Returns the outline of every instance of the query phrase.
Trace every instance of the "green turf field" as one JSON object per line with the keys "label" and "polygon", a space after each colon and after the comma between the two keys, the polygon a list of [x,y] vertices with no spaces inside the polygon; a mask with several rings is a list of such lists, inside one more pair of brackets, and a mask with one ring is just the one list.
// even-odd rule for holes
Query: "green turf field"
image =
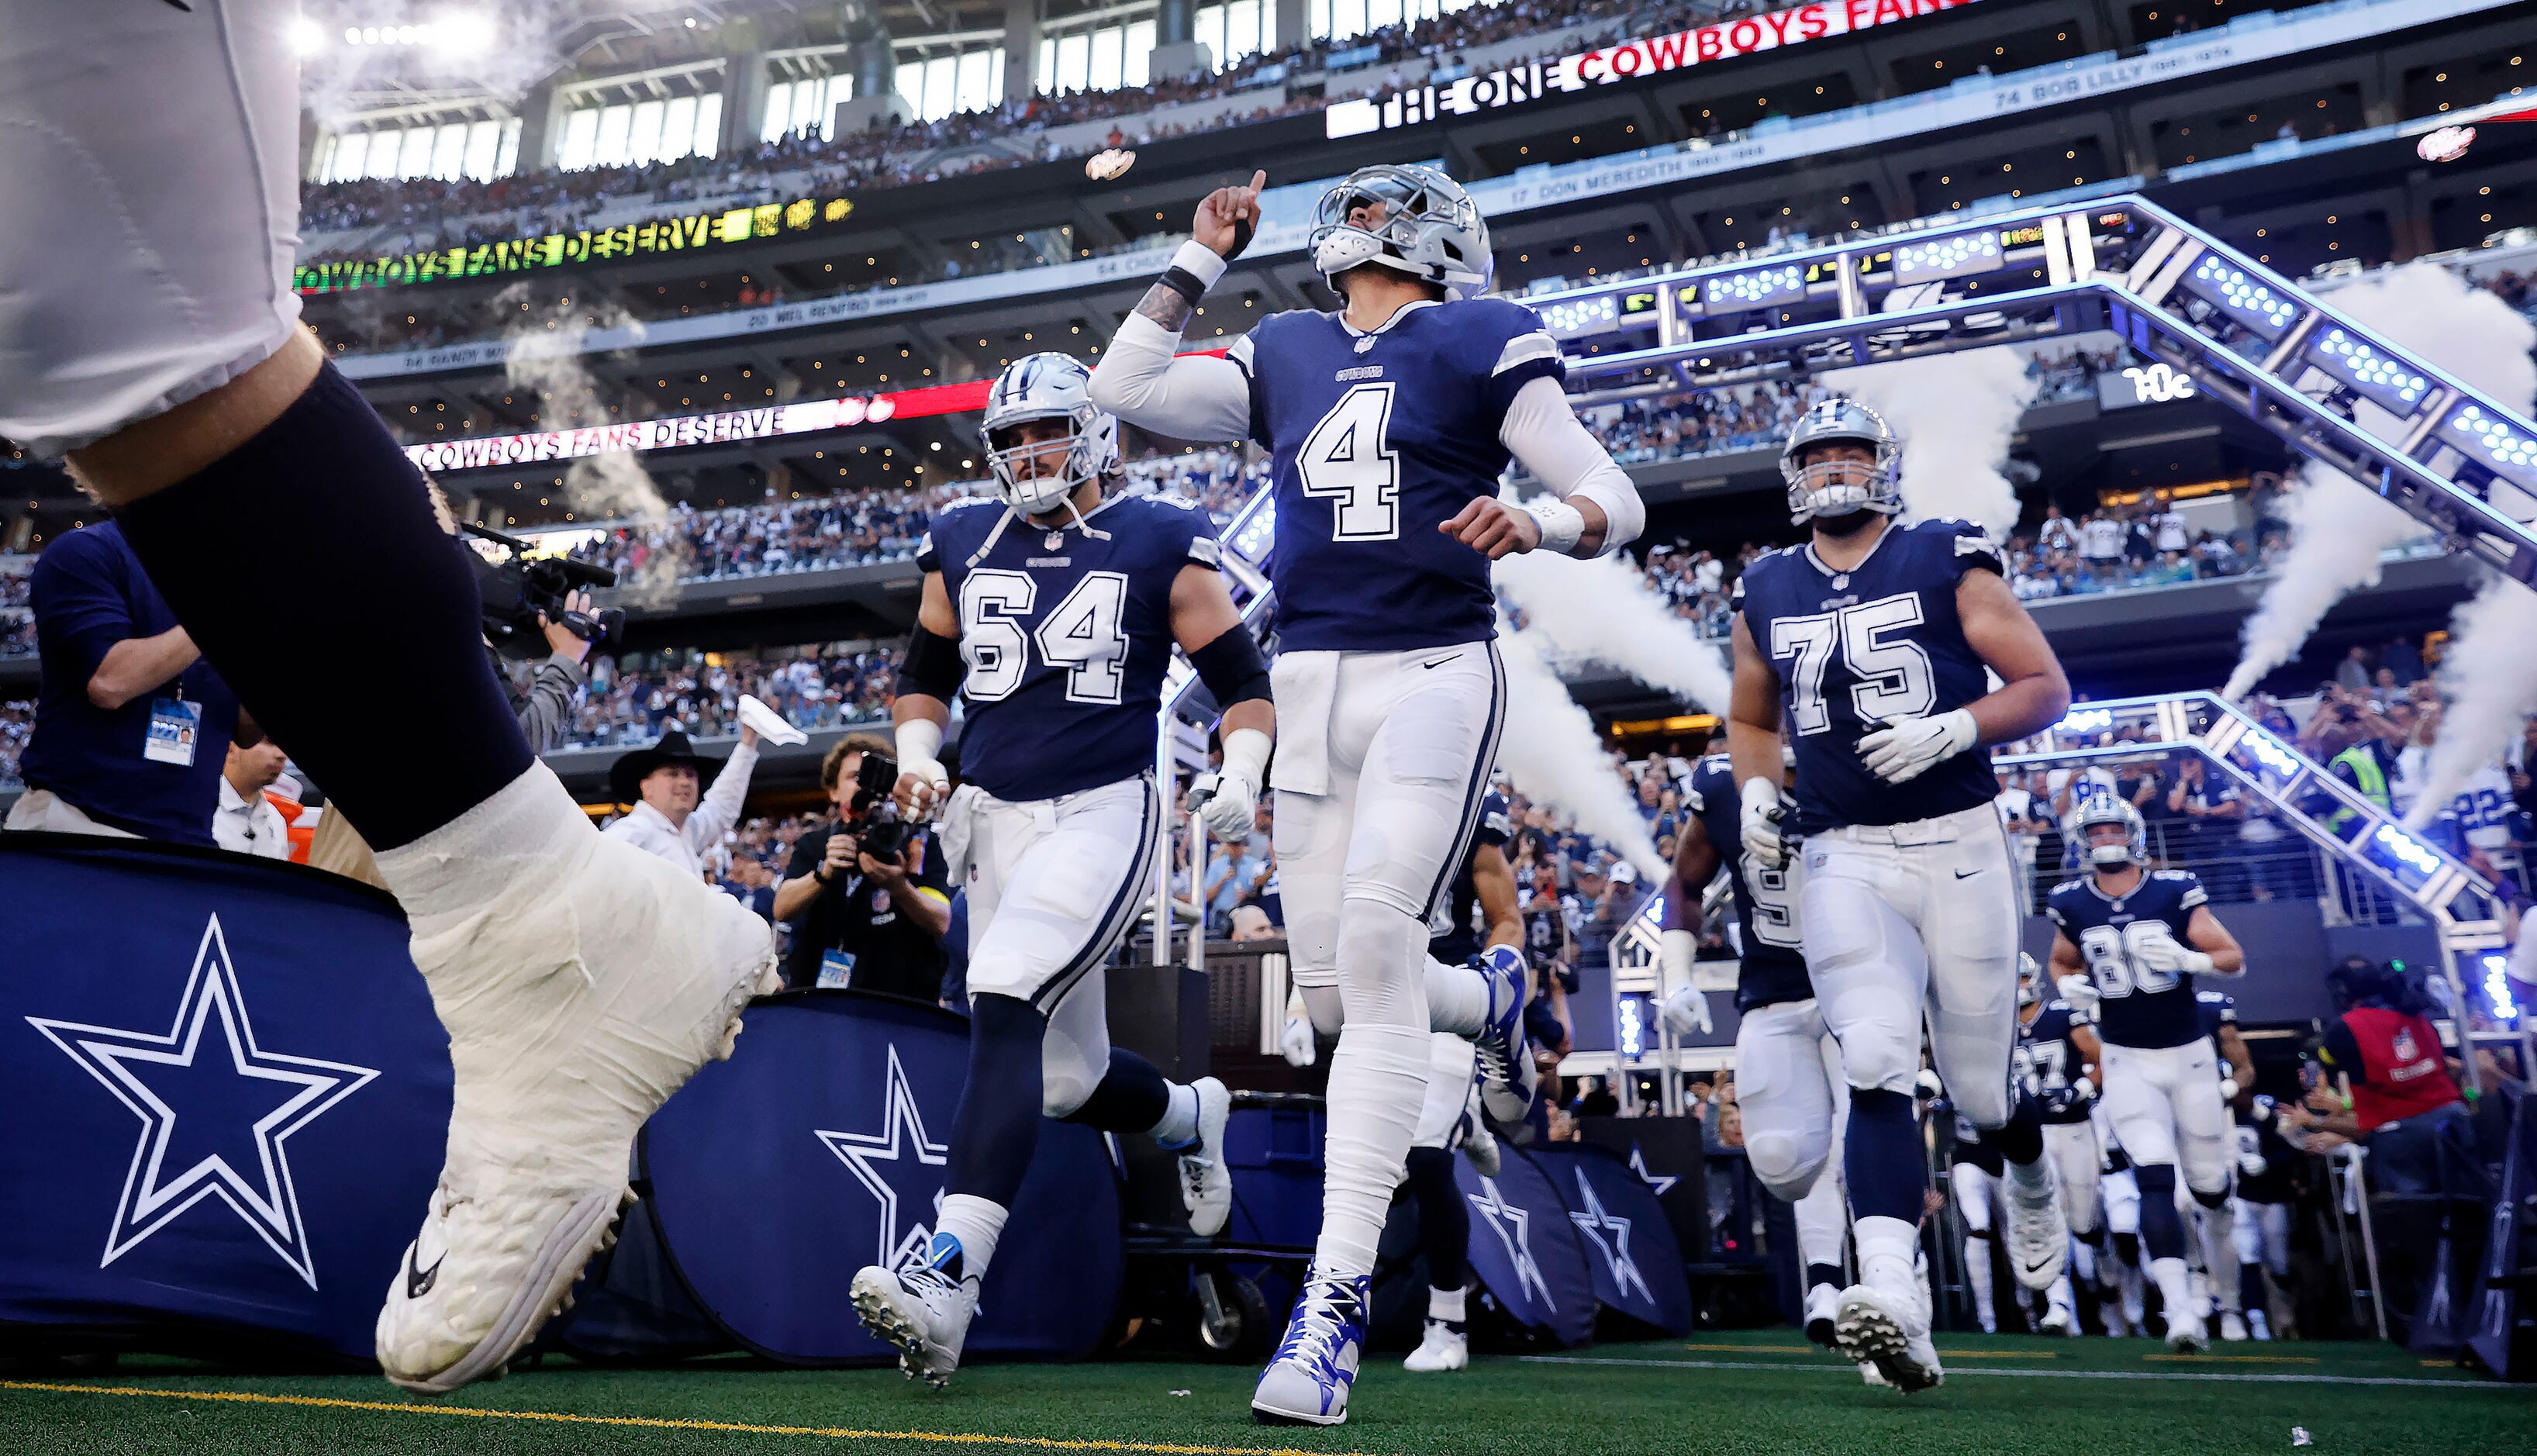
{"label": "green turf field", "polygon": [[1839,1453],[2068,1453],[2290,1451],[2298,1427],[2319,1452],[2526,1452],[2537,1435],[2537,1387],[2505,1388],[2376,1345],[2242,1345],[2203,1359],[2168,1358],[2154,1342],[1943,1339],[1951,1373],[1944,1389],[1909,1399],[1867,1387],[1789,1332],[1763,1331],[1593,1349],[1570,1356],[1484,1359],[1461,1375],[1407,1377],[1391,1355],[1375,1361],[1357,1384],[1355,1418],[1335,1430],[1255,1426],[1247,1414],[1251,1369],[1160,1361],[974,1368],[938,1396],[889,1371],[785,1372],[731,1360],[640,1372],[552,1363],[440,1402],[422,1402],[370,1377],[237,1378],[171,1361],[131,1362],[109,1377],[22,1375],[0,1380],[0,1450],[73,1453],[383,1452],[582,1452],[605,1449],[728,1453],[849,1448],[905,1453],[1091,1450],[1164,1452],[1577,1453],[1800,1451]]}

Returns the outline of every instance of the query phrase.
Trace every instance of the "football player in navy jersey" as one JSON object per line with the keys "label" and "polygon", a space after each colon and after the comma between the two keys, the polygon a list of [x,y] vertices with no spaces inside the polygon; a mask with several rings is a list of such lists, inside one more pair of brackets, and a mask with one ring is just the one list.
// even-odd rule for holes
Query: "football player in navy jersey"
{"label": "football player in navy jersey", "polygon": [[[1531,1099],[1519,1080],[1523,987],[1508,978],[1427,973],[1422,926],[1469,842],[1504,721],[1506,685],[1495,643],[1489,561],[1513,551],[1605,554],[1635,537],[1645,516],[1633,485],[1568,407],[1559,348],[1529,309],[1481,296],[1493,267],[1486,226],[1464,190],[1430,167],[1362,167],[1321,198],[1311,242],[1316,267],[1345,302],[1337,312],[1289,311],[1265,318],[1221,357],[1174,355],[1192,310],[1251,236],[1265,174],[1208,195],[1172,266],[1120,328],[1092,379],[1095,403],[1163,437],[1207,441],[1254,440],[1271,453],[1277,695],[1284,706],[1274,834],[1295,981],[1319,1029],[1339,1037],[1331,1069],[1323,1224],[1310,1276],[1253,1404],[1261,1422],[1342,1423],[1362,1342],[1365,1290],[1424,1095],[1430,1032],[1480,1020],[1484,1102],[1500,1120],[1520,1120]],[[1498,499],[1498,478],[1511,460],[1523,463],[1551,492],[1523,508]]]}
{"label": "football player in navy jersey", "polygon": [[2218,1057],[2195,1003],[2195,977],[2242,975],[2243,951],[2206,906],[2207,895],[2194,873],[2146,868],[2146,828],[2137,810],[2120,798],[2100,798],[2080,811],[2077,826],[2092,868],[2089,875],[2059,884],[2048,898],[2049,913],[2056,927],[2051,966],[2056,976],[2084,972],[2095,988],[2106,1109],[2132,1167],[2140,1195],[2140,1236],[2165,1306],[2167,1344],[2176,1351],[2206,1349],[2208,1330],[2192,1306],[2183,1223],[2178,1208],[2178,1173],[2205,1209],[2225,1205],[2229,1192],[2229,1114],[2221,1093]]}
{"label": "football player in navy jersey", "polygon": [[[2013,1065],[2019,1093],[2035,1103],[2060,1192],[2063,1214],[2084,1265],[2079,1275],[2090,1278],[2103,1241],[2102,1200],[2099,1183],[2102,1157],[2089,1110],[2098,1089],[2100,1048],[2087,1012],[2064,999],[2045,996],[2043,970],[2029,953],[2019,955],[2019,1031]],[[2038,1328],[2041,1333],[2066,1335],[2076,1332],[2072,1286],[2066,1273],[2047,1291],[2047,1311]]]}
{"label": "football player in navy jersey", "polygon": [[1769,1191],[1792,1203],[1804,1278],[1806,1333],[1819,1344],[1835,1345],[1835,1311],[1844,1277],[1849,1220],[1838,1164],[1840,1123],[1849,1103],[1836,1045],[1826,1030],[1802,952],[1794,865],[1762,866],[1744,852],[1732,764],[1723,752],[1699,760],[1689,781],[1684,818],[1665,894],[1660,951],[1667,1020],[1679,1037],[1712,1029],[1704,996],[1691,982],[1705,887],[1724,868],[1733,905],[1737,957],[1735,1070],[1748,1163]]}
{"label": "football player in navy jersey", "polygon": [[1949,1185],[1964,1232],[1962,1250],[1968,1285],[1979,1327],[1985,1335],[1997,1332],[1997,1311],[1992,1251],[1996,1215],[2005,1213],[1999,1196],[2004,1165],[1998,1147],[1944,1098],[1931,1106],[1931,1115],[1952,1122],[1948,1173]]}
{"label": "football player in navy jersey", "polygon": [[[901,805],[912,817],[943,814],[943,841],[969,904],[970,1062],[951,1135],[944,1196],[930,1250],[909,1267],[867,1267],[853,1280],[852,1298],[862,1322],[899,1351],[903,1369],[940,1387],[956,1367],[980,1285],[1029,1163],[1043,1113],[1189,1149],[1180,1162],[1193,1231],[1210,1236],[1226,1224],[1231,1192],[1221,1145],[1230,1101],[1222,1083],[1171,1084],[1144,1058],[1108,1045],[1103,965],[1146,899],[1170,819],[1153,776],[1161,684],[1177,642],[1222,708],[1223,770],[1200,780],[1198,815],[1218,839],[1249,834],[1273,726],[1268,668],[1217,569],[1219,543],[1205,514],[1161,496],[1103,494],[1117,464],[1116,421],[1089,402],[1085,367],[1062,353],[1016,359],[991,386],[982,434],[999,492],[938,511],[918,551],[923,592],[894,705]],[[939,754],[954,692],[965,700],[964,785],[949,796]]]}
{"label": "football player in navy jersey", "polygon": [[[2227,1343],[2249,1339],[2235,1270],[2237,1197],[2233,1173],[2231,1195],[2214,1207],[2197,1199],[2184,1206],[2216,1313],[2218,1338]],[[2252,1059],[2239,1031],[2235,998],[2224,991],[2204,988],[2195,990],[2198,1026],[2213,1045],[2222,1098],[2233,1111],[2251,1101],[2254,1078]]]}
{"label": "football player in navy jersey", "polygon": [[[2046,1290],[2067,1262],[2067,1236],[2039,1122],[2010,1097],[2020,905],[2015,859],[1991,803],[1997,789],[1983,745],[2025,737],[2059,720],[2070,698],[2058,662],[2003,577],[2001,557],[1980,528],[1957,520],[1898,524],[1897,444],[1882,418],[1856,401],[1835,398],[1811,406],[1795,423],[1781,459],[1793,520],[1811,524],[1811,542],[1758,558],[1737,580],[1730,735],[1745,851],[1767,867],[1785,862],[1789,837],[1804,836],[1803,951],[1828,1029],[1839,1043],[1852,1095],[1845,1162],[1862,1278],[1841,1297],[1837,1323],[1844,1348],[1907,1391],[1937,1385],[1943,1373],[1928,1338],[1929,1309],[1911,1269],[1926,1180],[1913,1098],[1925,1014],[1935,1067],[1974,1125],[1995,1135],[2005,1161],[2010,1262],[2025,1287]],[[1783,795],[1781,732],[1795,749],[1796,783]]]}

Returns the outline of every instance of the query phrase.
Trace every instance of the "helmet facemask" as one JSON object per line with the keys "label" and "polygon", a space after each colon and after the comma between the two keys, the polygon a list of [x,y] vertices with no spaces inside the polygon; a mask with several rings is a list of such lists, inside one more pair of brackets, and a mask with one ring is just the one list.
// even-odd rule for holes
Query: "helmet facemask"
{"label": "helmet facemask", "polygon": [[[2092,805],[2082,811],[2075,826],[2086,848],[2089,861],[2097,869],[2114,869],[2146,862],[2146,825],[2135,808],[2120,799],[2110,799]],[[2101,839],[2099,829],[2118,826],[2122,831],[2121,840]]]}
{"label": "helmet facemask", "polygon": [[[1007,421],[985,431],[987,463],[1004,501],[1025,515],[1037,515],[1056,510],[1086,482],[1098,479],[1101,474],[1097,436],[1099,411],[1086,404],[1072,411]],[[1024,425],[1043,422],[1064,426],[1065,434],[1036,440],[1026,439]]]}
{"label": "helmet facemask", "polygon": [[1472,201],[1451,180],[1425,167],[1383,165],[1362,168],[1324,194],[1318,205],[1310,243],[1316,267],[1335,289],[1339,276],[1360,266],[1379,266],[1439,286],[1447,299],[1474,297],[1486,290],[1493,268],[1485,224]]}

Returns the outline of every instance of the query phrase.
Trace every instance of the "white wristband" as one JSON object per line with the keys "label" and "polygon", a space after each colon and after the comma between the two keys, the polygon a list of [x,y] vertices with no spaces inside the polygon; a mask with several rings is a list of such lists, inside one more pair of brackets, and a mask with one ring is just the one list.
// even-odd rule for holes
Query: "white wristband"
{"label": "white wristband", "polygon": [[902,768],[908,768],[920,763],[939,765],[940,752],[943,737],[943,727],[928,719],[918,718],[896,724],[894,732],[896,752]]}
{"label": "white wristband", "polygon": [[1268,733],[1256,728],[1237,728],[1224,735],[1222,773],[1227,776],[1241,777],[1256,791],[1263,783],[1271,745]]}
{"label": "white wristband", "polygon": [[1176,251],[1169,266],[1178,267],[1191,274],[1203,285],[1210,288],[1222,278],[1230,263],[1211,248],[1192,238],[1184,242]]}
{"label": "white wristband", "polygon": [[1585,526],[1583,512],[1561,500],[1542,497],[1523,507],[1536,522],[1540,531],[1539,548],[1570,555],[1581,539]]}

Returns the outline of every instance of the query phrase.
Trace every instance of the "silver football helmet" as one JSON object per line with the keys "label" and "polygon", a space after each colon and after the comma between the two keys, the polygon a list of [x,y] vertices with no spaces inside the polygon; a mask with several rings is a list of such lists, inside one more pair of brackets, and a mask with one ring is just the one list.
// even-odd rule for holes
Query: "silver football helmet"
{"label": "silver football helmet", "polygon": [[2018,982],[2018,1005],[2022,1007],[2034,1004],[2044,998],[2042,967],[2032,953],[2021,950],[2019,956]]}
{"label": "silver football helmet", "polygon": [[[990,388],[981,432],[989,467],[1004,501],[1025,515],[1054,510],[1082,484],[1114,472],[1118,464],[1117,418],[1096,407],[1088,397],[1089,369],[1075,358],[1059,352],[1039,352],[1015,360],[999,374]],[[1015,427],[1031,420],[1065,419],[1071,423],[1071,439],[1061,468],[1051,472],[1040,464],[1050,445],[1021,442],[1014,434]]]}
{"label": "silver football helmet", "polygon": [[[1328,281],[1361,265],[1376,264],[1441,285],[1450,299],[1471,298],[1485,292],[1494,268],[1487,227],[1475,204],[1461,185],[1434,168],[1421,165],[1377,164],[1359,168],[1324,194],[1317,207],[1310,243],[1316,267]],[[1370,228],[1350,221],[1353,213],[1372,204],[1383,207],[1383,219]]]}
{"label": "silver football helmet", "polygon": [[[2093,866],[2104,867],[2144,863],[2146,859],[2146,825],[2139,811],[2128,801],[2110,793],[2103,793],[2092,798],[2076,815],[2074,829]],[[2094,827],[2110,824],[2122,825],[2126,836],[2121,843],[2097,844],[2093,832]]]}
{"label": "silver football helmet", "polygon": [[[1898,446],[1892,430],[1877,411],[1855,399],[1837,397],[1813,404],[1798,417],[1782,451],[1780,466],[1787,484],[1791,520],[1801,524],[1819,516],[1842,516],[1863,509],[1891,515],[1904,508],[1895,475]],[[1802,454],[1811,447],[1836,441],[1865,444],[1875,455],[1864,483],[1850,478],[1858,468],[1853,463],[1825,462],[1801,465]]]}

